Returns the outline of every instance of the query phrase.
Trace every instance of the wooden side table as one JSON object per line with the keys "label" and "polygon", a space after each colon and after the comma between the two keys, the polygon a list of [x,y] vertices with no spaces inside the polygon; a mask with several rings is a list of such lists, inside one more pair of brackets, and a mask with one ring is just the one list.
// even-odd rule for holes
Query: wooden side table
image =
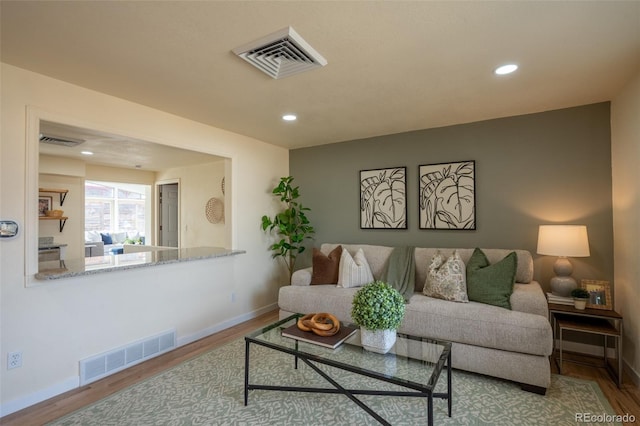
{"label": "wooden side table", "polygon": [[[622,383],[622,336],[623,327],[622,316],[614,310],[603,310],[587,308],[583,310],[576,310],[573,306],[549,303],[548,308],[553,331],[554,355],[560,374],[562,374],[563,352],[563,331],[568,330],[599,335],[603,336],[603,347],[604,351],[603,358],[605,366],[612,375],[619,389]],[[617,371],[611,367],[607,357],[607,348],[610,336],[614,341],[614,347],[616,354]],[[555,348],[556,336],[558,336],[559,362],[555,355]],[[563,360],[571,362],[577,362],[570,360]]]}

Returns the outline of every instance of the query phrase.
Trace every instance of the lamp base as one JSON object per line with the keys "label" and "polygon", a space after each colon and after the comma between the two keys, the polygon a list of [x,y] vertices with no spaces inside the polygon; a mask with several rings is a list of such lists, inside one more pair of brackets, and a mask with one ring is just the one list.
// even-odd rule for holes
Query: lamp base
{"label": "lamp base", "polygon": [[577,288],[577,283],[575,279],[570,276],[556,276],[551,278],[550,283],[552,294],[559,296],[566,297],[571,297],[571,291]]}
{"label": "lamp base", "polygon": [[558,296],[567,297],[571,297],[571,291],[577,287],[577,283],[575,279],[570,276],[573,271],[573,268],[569,260],[565,256],[560,256],[554,264],[554,271],[556,275],[550,281],[550,286],[553,294]]}

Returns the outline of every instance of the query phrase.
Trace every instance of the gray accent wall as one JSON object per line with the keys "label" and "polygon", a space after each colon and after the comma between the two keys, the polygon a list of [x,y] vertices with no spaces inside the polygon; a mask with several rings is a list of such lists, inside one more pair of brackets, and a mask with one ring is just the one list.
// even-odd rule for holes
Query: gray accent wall
{"label": "gray accent wall", "polygon": [[[324,242],[377,244],[391,246],[517,248],[531,250],[535,260],[535,277],[547,291],[555,257],[536,255],[538,225],[544,224],[587,224],[590,243],[591,256],[587,258],[572,258],[575,279],[589,278],[613,281],[612,177],[611,162],[610,102],[601,103],[539,113],[356,140],[290,151],[290,172],[301,191],[303,204],[311,209],[309,217],[316,230],[315,240],[308,245],[318,246]],[[420,165],[461,161],[474,160],[476,171],[476,231],[418,230],[418,169]],[[359,170],[395,167],[407,166],[407,192],[408,230],[360,230],[359,215]],[[301,259],[299,266],[310,265],[310,254]]]}

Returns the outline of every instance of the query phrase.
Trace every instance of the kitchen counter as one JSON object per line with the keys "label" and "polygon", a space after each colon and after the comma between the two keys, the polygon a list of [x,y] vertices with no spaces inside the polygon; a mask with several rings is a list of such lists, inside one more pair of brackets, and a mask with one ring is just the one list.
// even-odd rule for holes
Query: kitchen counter
{"label": "kitchen counter", "polygon": [[239,255],[247,252],[243,250],[233,250],[217,247],[198,247],[185,249],[171,249],[123,254],[92,257],[55,261],[49,261],[39,262],[39,271],[34,277],[39,280],[48,280],[91,275],[102,273],[167,264]]}
{"label": "kitchen counter", "polygon": [[69,245],[64,243],[63,244],[55,243],[51,243],[49,244],[39,244],[38,248],[39,250],[66,247]]}

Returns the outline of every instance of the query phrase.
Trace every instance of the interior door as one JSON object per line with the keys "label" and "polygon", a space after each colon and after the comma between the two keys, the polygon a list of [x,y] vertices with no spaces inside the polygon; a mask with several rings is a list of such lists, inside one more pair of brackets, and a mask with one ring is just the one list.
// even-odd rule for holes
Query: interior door
{"label": "interior door", "polygon": [[158,233],[160,246],[178,247],[179,237],[179,223],[178,219],[179,205],[179,188],[178,183],[167,184],[159,185],[159,231]]}

